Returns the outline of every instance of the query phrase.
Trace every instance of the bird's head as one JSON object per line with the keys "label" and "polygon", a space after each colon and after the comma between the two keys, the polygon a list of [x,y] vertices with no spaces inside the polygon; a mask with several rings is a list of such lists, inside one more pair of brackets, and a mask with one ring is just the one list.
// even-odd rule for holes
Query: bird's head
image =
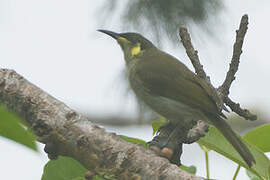
{"label": "bird's head", "polygon": [[97,30],[108,35],[117,40],[117,41],[121,47],[124,53],[125,59],[127,61],[129,61],[135,57],[141,56],[143,52],[147,50],[155,47],[151,42],[141,35],[137,33],[133,33],[129,32],[125,33],[116,33],[111,31],[105,30]]}

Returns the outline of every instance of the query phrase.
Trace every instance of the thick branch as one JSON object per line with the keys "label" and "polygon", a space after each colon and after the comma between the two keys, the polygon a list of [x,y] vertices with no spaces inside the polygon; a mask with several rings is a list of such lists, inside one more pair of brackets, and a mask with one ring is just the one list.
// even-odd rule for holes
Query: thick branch
{"label": "thick branch", "polygon": [[93,124],[85,117],[77,113],[68,107],[63,103],[54,98],[26,80],[14,71],[5,69],[0,69],[0,103],[5,105],[12,111],[18,114],[31,128],[41,142],[47,144],[54,144],[59,155],[70,156],[82,163],[89,170],[98,172],[99,170],[110,172],[110,174],[115,174],[118,179],[122,179],[136,177],[140,176],[141,180],[149,180],[166,179],[170,180],[179,179],[187,179],[191,180],[200,179],[181,170],[176,165],[170,164],[167,159],[159,157],[150,150],[137,145],[131,144],[122,140],[112,133],[108,133],[103,129]]}

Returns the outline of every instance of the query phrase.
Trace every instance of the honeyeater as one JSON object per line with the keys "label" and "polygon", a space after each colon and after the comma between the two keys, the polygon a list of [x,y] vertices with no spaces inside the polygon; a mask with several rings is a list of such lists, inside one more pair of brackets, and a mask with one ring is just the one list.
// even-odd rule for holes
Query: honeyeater
{"label": "honeyeater", "polygon": [[128,71],[128,78],[132,89],[138,98],[140,99],[154,111],[159,114],[165,117],[168,121],[176,126],[189,126],[192,121],[202,120],[213,125],[218,129],[237,151],[250,168],[255,161],[253,156],[245,144],[240,139],[224,119],[225,117],[223,113],[219,111],[215,102],[211,97],[209,87],[204,80],[199,77],[185,66],[184,64],[174,57],[160,50],[151,42],[141,35],[137,33],[117,33],[106,30],[97,30],[108,35],[115,39],[121,47]]}

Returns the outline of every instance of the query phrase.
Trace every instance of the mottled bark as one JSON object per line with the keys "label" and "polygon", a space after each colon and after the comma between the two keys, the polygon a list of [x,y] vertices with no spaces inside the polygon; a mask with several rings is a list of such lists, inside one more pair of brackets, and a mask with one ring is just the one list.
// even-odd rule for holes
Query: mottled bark
{"label": "mottled bark", "polygon": [[108,133],[102,128],[92,123],[85,117],[71,109],[63,103],[59,101],[29,82],[13,70],[4,69],[0,69],[0,103],[5,105],[10,110],[16,113],[33,131],[36,135],[39,141],[53,147],[54,151],[58,155],[69,156],[77,160],[85,167],[93,172],[103,171],[111,174],[115,174],[118,179],[127,179],[156,180],[161,179],[172,180],[179,179],[188,180],[203,179],[189,174],[178,167],[172,164],[167,159],[157,156],[152,150],[143,148],[139,145],[131,144],[120,139],[113,133]]}

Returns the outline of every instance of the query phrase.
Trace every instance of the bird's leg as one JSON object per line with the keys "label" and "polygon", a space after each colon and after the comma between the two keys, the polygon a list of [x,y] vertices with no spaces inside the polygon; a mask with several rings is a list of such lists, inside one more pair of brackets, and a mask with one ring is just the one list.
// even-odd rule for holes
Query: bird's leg
{"label": "bird's leg", "polygon": [[178,165],[178,166],[182,164],[181,163],[180,159],[183,149],[182,151],[183,140],[185,139],[186,135],[188,132],[187,128],[186,130],[180,123],[173,129],[169,135],[168,140],[166,147],[172,150],[172,155],[170,159],[169,159],[171,163]]}
{"label": "bird's leg", "polygon": [[187,123],[184,127],[180,120],[179,123],[175,124],[175,122],[171,122],[169,121],[159,128],[157,135],[149,143],[150,148],[154,146],[159,148],[157,149],[159,150],[155,150],[159,155],[164,156],[170,160],[170,162],[175,164],[180,165],[180,157],[182,153],[182,147],[183,143],[188,144],[195,142],[205,135],[208,130],[209,124],[204,121],[191,119],[189,124],[187,127]]}
{"label": "bird's leg", "polygon": [[177,124],[175,124],[169,121],[165,124],[159,128],[158,133],[149,144],[150,148],[154,146],[159,148],[158,154],[167,157],[170,161],[170,162],[175,164],[180,165],[180,157],[182,153],[182,147],[183,143],[188,144],[195,142],[205,135],[208,130],[209,124],[204,121],[201,120],[197,121],[193,119],[190,122],[189,126],[184,126],[181,122]]}
{"label": "bird's leg", "polygon": [[[201,120],[197,121],[191,121],[190,127],[182,127],[184,126],[180,123],[176,126],[174,126],[175,128],[170,134],[168,138],[168,141],[166,147],[167,147],[173,151],[172,156],[170,159],[170,162],[179,165],[181,165],[180,156],[181,158],[182,151],[182,147],[183,143],[188,144],[195,142],[205,135],[207,133],[209,126],[210,125],[206,122]],[[194,125],[192,128],[192,124]],[[193,124],[196,123],[195,125]]]}
{"label": "bird's leg", "polygon": [[[177,145],[177,148],[172,147],[173,143],[169,143],[170,138],[169,138],[174,130],[175,130],[175,125],[169,121],[168,120],[165,124],[160,127],[157,134],[152,140],[153,141],[148,142],[150,149],[154,150],[159,156],[161,156],[165,157],[175,164],[180,165],[180,156],[182,152],[182,143],[181,146]],[[169,148],[168,145],[168,144],[171,144]],[[177,159],[179,161],[174,161]]]}
{"label": "bird's leg", "polygon": [[156,146],[160,148],[161,149],[166,146],[168,142],[168,138],[171,133],[175,127],[170,121],[168,121],[163,125],[161,126],[157,132],[157,134],[149,143],[148,141],[149,146]]}
{"label": "bird's leg", "polygon": [[158,131],[158,135],[154,137],[152,141],[150,142],[149,143],[150,148],[154,146],[159,148],[159,150],[158,154],[167,158],[171,161],[170,162],[175,164],[180,165],[180,157],[182,153],[182,141],[187,138],[186,137],[189,129],[185,129],[181,123],[176,124],[169,122],[168,122],[162,126]]}

